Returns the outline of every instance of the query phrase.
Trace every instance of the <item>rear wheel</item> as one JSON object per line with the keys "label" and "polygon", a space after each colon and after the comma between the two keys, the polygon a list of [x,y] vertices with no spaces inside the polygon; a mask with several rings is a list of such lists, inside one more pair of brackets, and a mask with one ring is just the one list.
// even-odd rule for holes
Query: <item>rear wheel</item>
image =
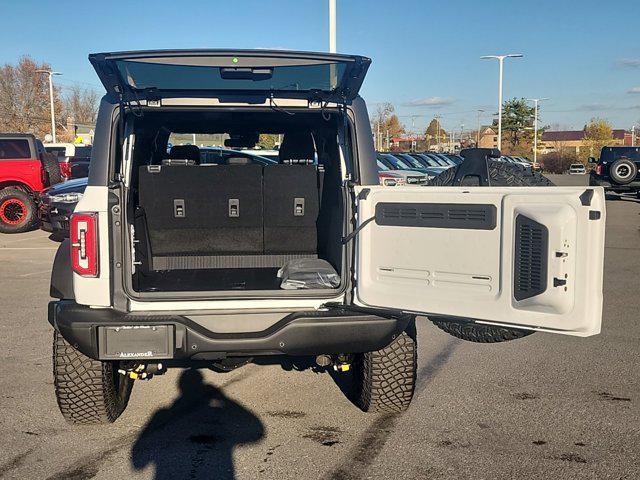
{"label": "rear wheel", "polygon": [[611,165],[609,170],[611,178],[617,183],[621,185],[626,185],[634,180],[638,172],[638,168],[634,161],[627,158],[620,158]]}
{"label": "rear wheel", "polygon": [[389,345],[383,349],[358,355],[356,359],[355,370],[356,389],[354,402],[364,411],[383,412],[391,413],[404,411],[409,406],[414,393],[417,369],[417,346],[415,333],[403,332]]}
{"label": "rear wheel", "polygon": [[[472,321],[455,321],[450,319],[433,317],[429,319],[441,329],[451,335],[464,340],[482,343],[495,343],[518,339],[530,335],[533,331],[473,323]],[[491,186],[554,186],[551,181],[536,171],[526,172],[516,166],[496,161],[488,161],[488,170]],[[428,186],[451,186],[457,172],[457,166],[443,172],[429,181]]]}
{"label": "rear wheel", "polygon": [[0,233],[19,233],[27,231],[33,228],[36,223],[36,205],[34,199],[28,194],[22,190],[15,188],[5,188],[0,191]]}
{"label": "rear wheel", "polygon": [[101,424],[114,422],[122,413],[127,406],[133,384],[133,380],[118,373],[117,362],[108,362],[91,359],[79,351],[66,341],[56,330],[53,341],[53,368],[55,392],[59,408],[65,419],[71,423],[78,424]]}

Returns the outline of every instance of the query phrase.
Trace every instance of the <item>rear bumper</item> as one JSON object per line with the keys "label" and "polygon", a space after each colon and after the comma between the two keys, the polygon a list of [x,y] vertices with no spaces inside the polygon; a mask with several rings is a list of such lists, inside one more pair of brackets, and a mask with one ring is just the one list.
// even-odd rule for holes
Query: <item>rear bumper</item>
{"label": "rear bumper", "polygon": [[622,185],[616,184],[609,181],[601,177],[591,174],[589,180],[589,186],[599,186],[605,188],[606,191],[625,192],[634,192],[640,190],[640,181],[634,181],[628,184]]}
{"label": "rear bumper", "polygon": [[[109,309],[94,309],[68,301],[51,301],[49,305],[49,321],[66,340],[87,356],[101,360],[114,359],[114,349],[100,343],[106,338],[105,327],[170,326],[161,330],[168,332],[169,353],[157,356],[148,354],[152,349],[144,340],[126,339],[127,350],[119,357],[128,360],[148,360],[157,358],[183,360],[210,360],[223,358],[227,356],[252,356],[285,354],[294,355],[309,355],[368,352],[384,348],[406,328],[413,316],[405,315],[395,318],[386,318],[366,313],[356,313],[337,310],[298,312],[290,314],[268,329],[260,332],[225,334],[211,332],[187,318],[179,315],[163,315],[125,314]],[[138,357],[135,352],[146,352]]]}
{"label": "rear bumper", "polygon": [[[69,211],[63,208],[57,208],[41,204],[38,210],[38,216],[41,225],[41,229],[47,232],[55,234],[62,238],[69,238],[69,222],[72,211]],[[51,212],[55,209],[55,213]]]}

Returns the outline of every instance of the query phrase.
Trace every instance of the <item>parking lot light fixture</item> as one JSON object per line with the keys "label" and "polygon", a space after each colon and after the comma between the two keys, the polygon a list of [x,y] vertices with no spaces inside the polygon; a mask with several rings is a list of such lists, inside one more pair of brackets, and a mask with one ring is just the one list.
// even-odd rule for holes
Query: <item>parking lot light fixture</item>
{"label": "parking lot light fixture", "polygon": [[50,99],[51,119],[51,126],[52,142],[56,144],[55,112],[54,109],[54,103],[53,88],[52,77],[55,75],[62,75],[62,73],[49,70],[39,69],[35,71],[38,73],[44,73],[48,74],[49,88]]}
{"label": "parking lot light fixture", "polygon": [[502,114],[503,92],[503,70],[504,60],[507,58],[521,58],[525,55],[521,54],[507,54],[503,55],[491,55],[479,57],[482,59],[497,59],[499,62],[499,97],[498,102],[499,106],[498,115],[498,149],[502,150],[501,149],[502,131]]}
{"label": "parking lot light fixture", "polygon": [[538,119],[539,103],[543,101],[549,100],[549,98],[536,98],[534,99],[526,99],[529,101],[534,102],[534,137],[533,156],[534,154],[533,165],[534,169],[537,168],[537,145],[538,123]]}

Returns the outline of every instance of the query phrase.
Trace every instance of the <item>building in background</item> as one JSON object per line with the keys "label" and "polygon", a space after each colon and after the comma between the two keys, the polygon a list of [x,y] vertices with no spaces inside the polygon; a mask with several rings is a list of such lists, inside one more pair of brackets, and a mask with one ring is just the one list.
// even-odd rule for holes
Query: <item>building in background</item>
{"label": "building in background", "polygon": [[[581,149],[588,148],[585,136],[586,130],[580,130],[578,131],[547,131],[542,134],[539,146],[539,153],[544,154],[554,152],[559,152],[563,154],[570,154],[579,155]],[[632,133],[622,129],[615,129],[611,131],[613,138],[611,142],[611,146],[632,146]]]}
{"label": "building in background", "polygon": [[479,148],[498,148],[498,137],[497,126],[490,125],[486,125],[480,127],[479,144]]}

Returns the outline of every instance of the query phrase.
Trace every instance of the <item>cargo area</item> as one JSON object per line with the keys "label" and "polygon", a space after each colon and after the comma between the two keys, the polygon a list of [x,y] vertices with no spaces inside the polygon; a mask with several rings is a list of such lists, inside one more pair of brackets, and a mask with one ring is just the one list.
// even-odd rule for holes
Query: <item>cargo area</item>
{"label": "cargo area", "polygon": [[[131,286],[137,293],[166,292],[230,292],[300,290],[335,290],[341,286],[343,270],[343,237],[345,225],[345,206],[338,141],[338,129],[344,125],[339,112],[303,110],[293,114],[267,109],[248,112],[199,110],[191,111],[150,111],[135,119],[130,171],[128,214],[132,249]],[[171,134],[225,134],[225,146],[170,145]],[[243,148],[253,148],[262,134],[276,136],[281,142],[278,151],[269,158],[260,156],[260,150],[244,153]]]}

